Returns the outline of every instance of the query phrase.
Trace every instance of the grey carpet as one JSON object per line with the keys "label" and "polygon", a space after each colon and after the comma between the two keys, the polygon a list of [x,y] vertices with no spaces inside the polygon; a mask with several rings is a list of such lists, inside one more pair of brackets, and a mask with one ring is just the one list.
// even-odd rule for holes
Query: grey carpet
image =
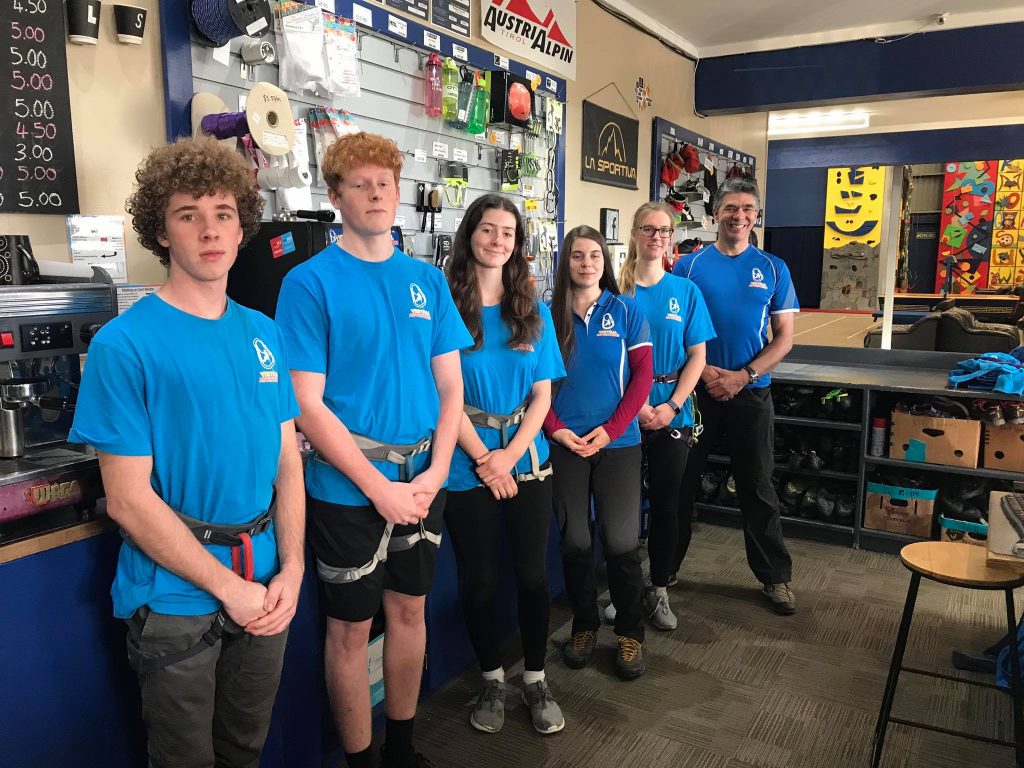
{"label": "grey carpet", "polygon": [[[481,734],[470,727],[467,715],[479,681],[478,670],[471,668],[421,705],[417,721],[417,747],[440,768],[519,766],[526,768],[867,768],[871,738],[910,575],[895,557],[790,539],[799,613],[783,618],[768,610],[746,565],[740,531],[704,525],[697,532],[678,585],[669,590],[680,628],[667,634],[648,627],[644,651],[648,672],[635,682],[619,682],[611,670],[615,638],[607,626],[599,634],[599,644],[588,667],[577,672],[563,666],[560,650],[569,633],[569,613],[563,600],[554,603],[547,669],[548,681],[568,721],[562,733],[544,737],[531,730],[527,709],[510,693],[506,724],[499,734]],[[952,673],[951,649],[982,650],[1006,630],[1002,594],[956,589],[923,580],[905,660],[906,665]],[[912,675],[902,676],[893,715],[990,736],[1012,739],[1012,723],[1008,696],[995,691]],[[1010,768],[1012,750],[891,724],[882,765],[886,768]],[[514,641],[507,660],[512,687],[519,683]]]}

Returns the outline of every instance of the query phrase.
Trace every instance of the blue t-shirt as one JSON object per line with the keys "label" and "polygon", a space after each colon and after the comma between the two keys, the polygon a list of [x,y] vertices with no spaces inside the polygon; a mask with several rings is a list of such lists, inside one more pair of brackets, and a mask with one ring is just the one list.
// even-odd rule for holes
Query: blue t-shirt
{"label": "blue t-shirt", "polygon": [[[653,287],[636,286],[635,298],[647,319],[653,344],[654,375],[662,375],[680,371],[687,361],[687,348],[714,339],[716,334],[700,291],[692,281],[666,273]],[[653,383],[649,398],[650,405],[659,405],[671,398],[677,383]],[[676,429],[692,426],[694,421],[690,397],[680,404],[683,410],[668,425]]]}
{"label": "blue t-shirt", "polygon": [[[642,311],[633,299],[605,291],[582,319],[573,311],[575,349],[566,367],[568,375],[560,384],[553,400],[553,408],[566,427],[581,437],[608,421],[621,401],[630,377],[628,351],[639,347],[651,345],[649,329]],[[609,448],[631,447],[640,443],[640,432],[635,416],[622,435],[610,444]]]}
{"label": "blue t-shirt", "polygon": [[[269,508],[278,471],[282,424],[298,415],[283,344],[275,324],[264,315],[228,300],[225,315],[213,321],[178,310],[153,293],[104,326],[90,344],[69,441],[92,445],[97,451],[126,456],[153,456],[152,488],[172,509],[202,521],[231,525],[249,523]],[[112,592],[115,616],[128,619],[143,604],[157,612],[176,615],[197,615],[218,611],[221,605],[213,596],[162,567],[135,546],[122,545]],[[274,526],[253,538],[254,576],[264,584],[279,570]],[[231,548],[211,545],[206,549],[230,569]]]}
{"label": "blue t-shirt", "polygon": [[[283,282],[275,317],[288,348],[290,368],[325,375],[324,403],[350,431],[384,443],[413,444],[431,435],[437,426],[440,402],[431,367],[432,358],[474,344],[459,315],[441,270],[417,261],[396,250],[383,262],[365,262],[334,244],[290,271]],[[313,460],[306,465],[306,488],[313,497],[333,504],[364,507],[369,501],[356,485],[325,461]],[[373,464],[388,480],[400,480],[400,466],[382,460]],[[422,472],[430,462],[429,451],[414,458],[414,472]]]}
{"label": "blue t-shirt", "polygon": [[[509,414],[525,401],[535,382],[560,379],[565,376],[565,370],[557,342],[549,309],[538,301],[542,325],[540,338],[513,349],[508,346],[509,330],[501,317],[501,305],[485,306],[482,310],[483,347],[477,351],[462,350],[461,357],[465,403],[494,414]],[[474,469],[475,464],[460,447],[456,447],[451,464],[448,487],[454,491],[467,490],[482,485]],[[500,447],[500,430],[475,426],[477,434],[488,449],[493,450]],[[540,464],[548,460],[549,448],[542,431],[534,440]],[[515,471],[522,474],[532,471],[528,450],[516,463]],[[520,425],[510,425],[507,431],[510,440],[515,434]]]}
{"label": "blue t-shirt", "polygon": [[[673,274],[689,278],[700,288],[717,335],[707,346],[707,363],[728,370],[740,371],[753,360],[767,344],[770,315],[800,311],[788,267],[781,259],[751,246],[735,257],[725,256],[713,245],[692,254],[681,256],[673,268]],[[747,387],[760,388],[770,385],[770,374],[765,374],[754,384]]]}

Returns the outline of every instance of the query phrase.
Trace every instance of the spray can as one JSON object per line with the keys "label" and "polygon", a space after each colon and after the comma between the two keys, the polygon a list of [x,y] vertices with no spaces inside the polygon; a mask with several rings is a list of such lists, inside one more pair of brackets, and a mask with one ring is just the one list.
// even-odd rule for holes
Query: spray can
{"label": "spray can", "polygon": [[882,417],[874,417],[872,420],[869,451],[871,456],[878,457],[884,456],[887,427],[886,419]]}

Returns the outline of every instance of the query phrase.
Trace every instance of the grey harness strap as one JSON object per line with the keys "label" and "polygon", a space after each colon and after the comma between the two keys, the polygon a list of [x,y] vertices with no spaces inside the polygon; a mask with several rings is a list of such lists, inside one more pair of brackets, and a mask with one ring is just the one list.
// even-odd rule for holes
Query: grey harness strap
{"label": "grey harness strap", "polygon": [[[490,413],[468,404],[464,404],[464,410],[471,423],[475,426],[500,430],[500,448],[506,448],[510,441],[507,427],[520,424],[523,420],[529,404],[528,397],[508,415]],[[549,466],[543,469],[540,466],[539,455],[534,441],[530,443],[528,450],[531,463],[531,472],[522,474],[517,473],[517,481],[543,480],[552,474],[554,470]]]}
{"label": "grey harness strap", "polygon": [[[392,537],[394,524],[388,521],[376,552],[365,565],[350,567],[339,567],[328,565],[317,557],[317,569],[319,578],[327,583],[341,584],[354,582],[373,572],[381,562],[386,561],[389,553],[409,550],[421,540],[426,540],[436,547],[440,547],[441,535],[428,532],[420,520],[418,532],[398,537]],[[432,442],[432,435],[415,444],[401,444],[383,443],[355,433],[350,433],[366,459],[373,461],[386,461],[400,466],[402,482],[410,482],[413,478],[414,457],[430,450]],[[314,460],[328,464],[318,453],[314,453]]]}

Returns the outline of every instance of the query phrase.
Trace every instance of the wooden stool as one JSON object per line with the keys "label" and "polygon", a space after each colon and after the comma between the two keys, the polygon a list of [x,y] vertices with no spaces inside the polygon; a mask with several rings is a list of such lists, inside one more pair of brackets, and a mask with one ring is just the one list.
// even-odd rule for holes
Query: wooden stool
{"label": "wooden stool", "polygon": [[[961,543],[928,541],[910,544],[902,548],[900,556],[903,564],[912,574],[874,735],[871,766],[878,768],[882,754],[887,726],[890,722],[1015,748],[1017,768],[1024,768],[1024,719],[1013,591],[1024,584],[1024,574],[1013,569],[992,567],[987,564],[985,547]],[[904,654],[921,577],[945,584],[969,589],[1003,590],[1005,594],[1009,652],[1012,677],[1011,689],[1013,710],[1014,742],[970,734],[897,718],[890,717],[900,672],[904,671],[978,686],[1004,690],[993,684],[972,681],[944,674],[902,666]]]}

